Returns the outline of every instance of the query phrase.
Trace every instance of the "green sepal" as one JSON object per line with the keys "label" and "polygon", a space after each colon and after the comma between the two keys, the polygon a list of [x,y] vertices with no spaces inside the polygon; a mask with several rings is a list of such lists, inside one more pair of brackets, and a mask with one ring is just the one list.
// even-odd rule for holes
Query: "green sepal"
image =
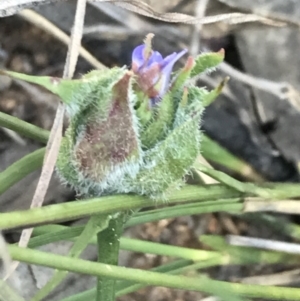
{"label": "green sepal", "polygon": [[189,170],[190,166],[192,166],[200,151],[199,147],[201,138],[201,132],[199,131],[200,113],[192,117],[194,118],[189,118],[186,122],[175,128],[169,133],[165,140],[159,142],[156,146],[145,153],[144,163],[134,182],[133,188],[135,193],[146,195],[155,200],[165,200],[174,190],[179,188],[183,181],[183,178]]}
{"label": "green sepal", "polygon": [[203,105],[205,107],[209,106],[212,102],[214,102],[216,98],[220,95],[224,87],[227,83],[229,79],[229,77],[227,77],[223,80],[222,80],[220,84],[214,89],[208,92],[207,90],[206,96],[205,94],[202,99]]}
{"label": "green sepal", "polygon": [[137,99],[137,103],[135,106],[136,110],[136,114],[139,120],[140,126],[142,130],[148,125],[151,120],[152,116],[153,118],[153,112],[150,103],[149,97],[142,92],[140,91],[138,92],[136,92]]}
{"label": "green sepal", "polygon": [[191,72],[191,78],[192,78],[204,72],[208,72],[212,70],[224,60],[225,51],[222,48],[219,52],[203,53],[198,56],[195,60],[195,64]]}
{"label": "green sepal", "polygon": [[165,137],[173,123],[175,110],[176,108],[174,103],[174,99],[171,96],[170,92],[165,95],[159,103],[156,108],[153,108],[154,112],[149,124],[141,134],[141,142],[143,148],[148,149],[154,146],[154,145]]}
{"label": "green sepal", "polygon": [[177,74],[175,74],[176,77],[170,89],[170,90],[173,96],[177,94],[179,90],[181,91],[184,86],[189,78],[190,78],[192,70],[193,70],[195,63],[193,58],[191,57],[189,57],[184,67],[182,69],[181,68]]}
{"label": "green sepal", "polygon": [[[201,88],[193,86],[188,86],[190,87],[185,87],[182,96],[181,100],[179,103],[178,108],[176,112],[174,124],[174,126],[178,126],[183,123],[190,117],[197,115],[201,116],[202,113],[204,109],[203,103],[203,99],[204,99],[208,92],[205,88]],[[200,124],[200,119],[199,121],[199,126]]]}

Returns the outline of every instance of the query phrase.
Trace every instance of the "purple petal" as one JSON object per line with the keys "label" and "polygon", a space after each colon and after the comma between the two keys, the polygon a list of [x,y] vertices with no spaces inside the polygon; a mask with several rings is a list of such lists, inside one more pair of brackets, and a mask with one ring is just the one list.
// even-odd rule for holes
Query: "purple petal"
{"label": "purple petal", "polygon": [[148,65],[149,67],[154,63],[161,63],[163,60],[163,58],[161,54],[157,51],[153,51],[153,52],[149,59],[147,63],[147,67]]}
{"label": "purple petal", "polygon": [[160,80],[161,88],[159,95],[161,96],[165,93],[169,86],[170,82],[170,78],[174,64],[188,51],[185,49],[178,53],[174,53],[166,57],[163,62],[162,67],[162,75]]}
{"label": "purple petal", "polygon": [[174,52],[174,53],[164,58],[163,62],[161,66],[163,69],[168,66],[171,66],[171,70],[172,69],[175,63],[186,53],[187,53],[187,49],[185,49],[178,53]]}
{"label": "purple petal", "polygon": [[133,50],[132,55],[132,63],[134,63],[137,68],[139,68],[143,65],[145,61],[144,54],[145,45],[143,44],[138,46]]}
{"label": "purple petal", "polygon": [[188,51],[186,49],[181,51],[178,53],[175,52],[168,56],[164,58],[162,56],[158,51],[153,51],[148,44],[143,44],[138,46],[133,50],[132,57],[132,71],[138,75],[137,81],[140,88],[143,91],[148,95],[151,100],[152,104],[155,104],[167,91],[169,87],[171,74],[174,64]]}

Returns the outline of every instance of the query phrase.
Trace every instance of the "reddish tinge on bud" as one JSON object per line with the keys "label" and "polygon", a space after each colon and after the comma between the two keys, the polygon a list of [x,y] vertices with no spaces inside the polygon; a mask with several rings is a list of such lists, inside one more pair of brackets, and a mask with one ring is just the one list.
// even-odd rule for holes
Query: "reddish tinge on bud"
{"label": "reddish tinge on bud", "polygon": [[139,160],[140,152],[138,136],[136,129],[135,121],[133,117],[129,94],[130,80],[132,76],[132,72],[128,71],[125,75],[113,88],[113,98],[108,109],[106,120],[97,120],[97,116],[92,116],[86,124],[85,129],[83,130],[81,139],[78,139],[75,149],[75,154],[77,165],[82,174],[96,182],[100,182],[106,179],[108,175],[121,168],[127,162]]}

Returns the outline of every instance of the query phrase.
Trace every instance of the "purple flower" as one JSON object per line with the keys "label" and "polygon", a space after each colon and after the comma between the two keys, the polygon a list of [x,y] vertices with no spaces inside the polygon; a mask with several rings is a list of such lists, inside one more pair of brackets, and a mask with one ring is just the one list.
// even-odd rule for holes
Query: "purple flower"
{"label": "purple flower", "polygon": [[172,71],[174,64],[188,51],[185,49],[178,53],[175,52],[168,56],[164,58],[162,56],[158,51],[153,51],[148,45],[142,44],[135,48],[132,54],[132,70],[137,76],[137,82],[140,89],[149,96],[149,97],[154,103],[164,95],[167,91],[169,87],[170,83],[170,79]]}

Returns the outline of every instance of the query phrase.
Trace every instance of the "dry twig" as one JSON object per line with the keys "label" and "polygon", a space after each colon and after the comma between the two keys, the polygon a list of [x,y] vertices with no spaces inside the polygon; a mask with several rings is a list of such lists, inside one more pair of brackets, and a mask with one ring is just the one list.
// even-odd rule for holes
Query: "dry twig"
{"label": "dry twig", "polygon": [[3,236],[0,231],[0,259],[2,259],[3,264],[5,273],[8,272],[11,262],[11,257],[10,259],[9,253],[6,246],[6,243]]}
{"label": "dry twig", "polygon": [[[38,184],[31,203],[31,208],[41,207],[43,203],[54,169],[57,158],[62,137],[62,131],[65,108],[61,103],[58,107],[49,138],[46,149],[46,152],[42,169],[41,175],[39,179]],[[82,35],[86,5],[86,0],[78,0],[73,29],[72,32],[64,71],[63,78],[72,78],[74,73],[79,53]],[[33,230],[33,227],[22,231],[21,237],[19,243],[19,247],[26,247],[28,243]],[[14,262],[5,278],[6,280],[18,266],[18,262]]]}
{"label": "dry twig", "polygon": [[[230,24],[237,24],[251,22],[259,22],[274,26],[282,26],[289,22],[289,20],[275,20],[261,16],[257,14],[234,13],[224,14],[202,18],[198,18],[190,15],[179,13],[160,13],[154,10],[154,9],[144,2],[136,0],[94,0],[101,3],[108,2],[141,15],[167,22],[175,23],[198,24],[210,24],[220,22],[226,22]],[[31,7],[48,3],[56,2],[59,0],[2,0],[0,3],[0,17],[12,15],[25,8]]]}
{"label": "dry twig", "polygon": [[275,251],[288,253],[293,254],[300,254],[300,246],[299,244],[283,242],[279,241],[265,239],[240,236],[232,235],[227,235],[226,237],[227,241],[230,245],[244,247],[249,247]]}
{"label": "dry twig", "polygon": [[274,95],[275,96],[281,99],[283,99],[287,97],[287,92],[289,89],[289,84],[284,82],[277,82],[266,79],[253,76],[242,72],[234,68],[228,64],[224,62],[222,63],[221,63],[219,67],[223,72],[227,74],[231,77],[245,84]]}
{"label": "dry twig", "polygon": [[249,197],[244,199],[244,207],[243,212],[276,212],[284,214],[300,214],[300,202],[297,200],[280,200],[272,202],[269,200],[264,199],[259,197]]}
{"label": "dry twig", "polygon": [[281,285],[288,285],[295,284],[300,282],[300,269],[296,269],[294,270],[288,271],[266,275],[262,275],[256,276],[246,277],[239,280],[241,283],[250,284],[256,284],[268,286]]}
{"label": "dry twig", "polygon": [[[193,31],[191,39],[190,48],[190,52],[192,56],[197,56],[200,51],[200,40],[201,36],[202,24],[195,24],[193,28]],[[197,0],[196,4],[195,13],[196,11],[195,16],[200,19],[204,17],[209,0]]]}

